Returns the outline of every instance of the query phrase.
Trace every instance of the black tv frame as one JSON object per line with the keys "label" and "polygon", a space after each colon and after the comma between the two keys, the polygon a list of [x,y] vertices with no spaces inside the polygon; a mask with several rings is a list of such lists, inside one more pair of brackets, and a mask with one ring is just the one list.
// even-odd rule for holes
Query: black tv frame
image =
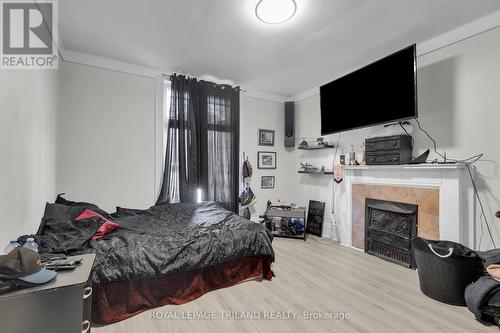
{"label": "black tv frame", "polygon": [[[322,123],[321,123],[321,136],[335,134],[347,131],[369,127],[374,126],[391,123],[391,122],[398,123],[402,121],[418,118],[418,104],[417,71],[417,66],[416,43],[409,46],[391,54],[370,63],[349,73],[344,75],[321,86],[320,87],[320,112],[322,115],[321,96],[321,89],[325,86],[329,84],[345,77],[352,74],[380,61],[392,56],[396,54],[407,50],[413,47],[414,65],[414,83],[415,115],[401,118],[397,118],[393,120],[389,120],[376,123],[368,124],[355,127],[347,128],[341,130],[330,132],[323,132]],[[322,116],[320,121],[322,122]]]}

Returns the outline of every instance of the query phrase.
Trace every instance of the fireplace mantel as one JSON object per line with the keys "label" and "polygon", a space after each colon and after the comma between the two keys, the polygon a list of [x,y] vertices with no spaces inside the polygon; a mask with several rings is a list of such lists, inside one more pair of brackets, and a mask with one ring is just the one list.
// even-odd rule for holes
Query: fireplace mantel
{"label": "fireplace mantel", "polygon": [[440,164],[436,163],[430,163],[426,164],[418,164],[410,165],[412,164],[400,165],[366,165],[362,166],[358,165],[346,165],[341,168],[344,170],[410,170],[445,170],[466,169],[466,165],[461,163]]}
{"label": "fireplace mantel", "polygon": [[424,164],[420,165],[343,166],[343,181],[335,187],[336,226],[337,238],[343,245],[352,246],[352,213],[353,207],[352,188],[354,184],[381,185],[439,189],[439,238],[443,240],[449,240],[461,243],[471,248],[475,248],[474,219],[474,195],[467,168],[465,164]]}

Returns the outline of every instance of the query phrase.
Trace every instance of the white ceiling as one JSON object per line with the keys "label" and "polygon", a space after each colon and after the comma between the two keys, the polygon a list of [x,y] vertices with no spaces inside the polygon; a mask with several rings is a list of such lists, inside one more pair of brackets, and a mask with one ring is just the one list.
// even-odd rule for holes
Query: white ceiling
{"label": "white ceiling", "polygon": [[296,16],[291,20],[281,25],[266,25],[256,19],[254,11],[257,0],[59,0],[60,32],[64,50],[112,59],[157,69],[159,74],[163,72],[187,73],[198,76],[210,75],[219,80],[229,80],[247,89],[266,92],[283,96],[290,96],[324,83],[410,44],[422,42],[500,9],[500,1],[496,0],[296,0],[298,8]]}

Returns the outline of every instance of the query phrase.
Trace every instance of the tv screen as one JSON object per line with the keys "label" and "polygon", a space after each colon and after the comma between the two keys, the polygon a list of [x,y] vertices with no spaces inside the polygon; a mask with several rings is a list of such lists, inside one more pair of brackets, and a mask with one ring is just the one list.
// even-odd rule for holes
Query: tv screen
{"label": "tv screen", "polygon": [[325,135],[367,126],[399,121],[417,117],[416,76],[416,46],[413,45],[320,87],[321,121],[321,134]]}

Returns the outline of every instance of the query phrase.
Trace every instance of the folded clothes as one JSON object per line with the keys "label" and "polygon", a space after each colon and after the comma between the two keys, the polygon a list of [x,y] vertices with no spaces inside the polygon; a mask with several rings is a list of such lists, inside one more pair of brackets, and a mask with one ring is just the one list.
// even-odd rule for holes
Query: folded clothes
{"label": "folded clothes", "polygon": [[494,250],[484,251],[477,251],[478,257],[482,260],[484,267],[487,267],[493,264],[500,264],[500,249],[492,249]]}
{"label": "folded clothes", "polygon": [[469,285],[465,291],[465,298],[468,309],[475,315],[477,319],[494,323],[500,326],[500,249],[493,249],[495,250],[483,251],[478,251],[477,253],[483,264],[485,275],[479,278],[476,282]]}
{"label": "folded clothes", "polygon": [[500,264],[490,264],[486,269],[486,270],[491,277],[497,281],[500,282]]}
{"label": "folded clothes", "polygon": [[475,315],[477,319],[484,320],[482,313],[483,309],[487,304],[488,299],[490,298],[492,294],[500,290],[500,284],[495,280],[489,276],[484,276],[474,283],[466,287],[465,294],[465,298],[468,309]]}

